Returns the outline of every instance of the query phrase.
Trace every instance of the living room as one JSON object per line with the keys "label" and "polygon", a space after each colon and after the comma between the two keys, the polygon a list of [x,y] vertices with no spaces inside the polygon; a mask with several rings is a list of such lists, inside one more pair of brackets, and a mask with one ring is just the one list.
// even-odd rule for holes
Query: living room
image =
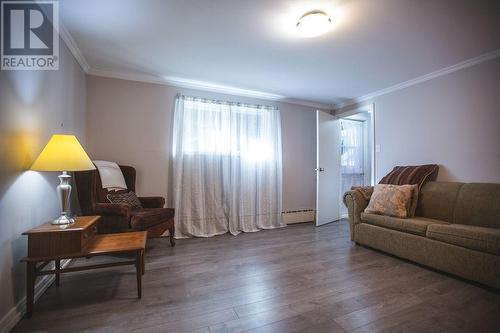
{"label": "living room", "polygon": [[116,0],[1,1],[2,53],[0,76],[0,225],[1,273],[0,332],[150,332],[227,332],[248,331],[299,332],[499,332],[500,296],[500,112],[497,101],[500,83],[500,4],[487,0],[271,0],[246,1]]}

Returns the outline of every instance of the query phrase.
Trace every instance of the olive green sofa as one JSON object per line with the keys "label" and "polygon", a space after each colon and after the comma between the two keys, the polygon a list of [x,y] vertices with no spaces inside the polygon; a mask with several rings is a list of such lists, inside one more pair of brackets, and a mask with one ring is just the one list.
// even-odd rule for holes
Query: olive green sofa
{"label": "olive green sofa", "polygon": [[350,190],[344,194],[344,203],[348,209],[351,239],[359,244],[390,253],[394,255],[486,285],[500,289],[500,184],[480,183],[428,182],[421,188],[415,217],[406,219],[363,213],[369,201],[369,191]]}

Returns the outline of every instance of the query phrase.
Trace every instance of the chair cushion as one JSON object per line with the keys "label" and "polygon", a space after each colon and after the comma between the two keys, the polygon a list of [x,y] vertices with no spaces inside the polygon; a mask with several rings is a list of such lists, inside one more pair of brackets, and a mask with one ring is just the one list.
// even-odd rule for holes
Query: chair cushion
{"label": "chair cushion", "polygon": [[130,224],[132,229],[137,230],[144,230],[148,228],[158,224],[169,220],[175,216],[174,212],[175,212],[173,208],[144,208],[136,210],[130,212],[131,217]]}
{"label": "chair cushion", "polygon": [[361,218],[363,222],[381,227],[423,236],[426,236],[427,226],[434,224],[442,224],[447,225],[448,223],[443,221],[425,218],[421,217],[405,218],[399,218],[381,215],[365,213],[361,213]]}
{"label": "chair cushion", "polygon": [[479,251],[486,252],[497,255],[500,255],[500,229],[495,228],[471,226],[470,225],[454,224],[442,225],[435,224],[429,226],[427,230],[427,236],[428,238],[448,243]]}

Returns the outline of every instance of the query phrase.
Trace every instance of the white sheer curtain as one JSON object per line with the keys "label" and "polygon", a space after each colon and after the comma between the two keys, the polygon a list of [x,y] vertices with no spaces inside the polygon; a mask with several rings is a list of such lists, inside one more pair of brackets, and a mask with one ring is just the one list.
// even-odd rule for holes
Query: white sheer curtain
{"label": "white sheer curtain", "polygon": [[235,235],[242,231],[250,232],[284,226],[281,219],[282,197],[282,165],[280,113],[278,109],[264,106],[240,104],[194,98],[185,96],[177,96],[176,100],[174,120],[173,155],[174,198],[176,213],[176,237],[182,238],[194,236],[207,237],[228,232]]}
{"label": "white sheer curtain", "polygon": [[[342,185],[342,194],[351,189],[352,186],[360,186],[364,185],[364,152],[364,123],[360,121],[341,119],[341,163]],[[341,214],[347,214],[346,207],[341,203]]]}

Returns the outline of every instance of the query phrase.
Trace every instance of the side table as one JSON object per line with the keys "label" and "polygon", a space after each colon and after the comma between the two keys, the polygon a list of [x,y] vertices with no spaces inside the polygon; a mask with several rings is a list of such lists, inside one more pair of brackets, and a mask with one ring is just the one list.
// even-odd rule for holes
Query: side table
{"label": "side table", "polygon": [[[26,311],[27,317],[31,317],[33,312],[34,292],[35,281],[38,276],[53,274],[57,277],[55,283],[59,287],[61,273],[126,265],[135,265],[137,280],[137,296],[141,299],[142,289],[142,276],[145,272],[144,255],[147,236],[146,231],[97,235],[95,225],[100,216],[84,216],[76,218],[75,223],[63,226],[53,225],[49,222],[23,233],[28,236],[28,256],[20,260],[27,263],[26,296]],[[61,268],[60,263],[62,259],[78,258],[117,254],[132,254],[134,259],[98,264],[73,267]],[[51,261],[55,261],[55,269],[43,270]]]}

